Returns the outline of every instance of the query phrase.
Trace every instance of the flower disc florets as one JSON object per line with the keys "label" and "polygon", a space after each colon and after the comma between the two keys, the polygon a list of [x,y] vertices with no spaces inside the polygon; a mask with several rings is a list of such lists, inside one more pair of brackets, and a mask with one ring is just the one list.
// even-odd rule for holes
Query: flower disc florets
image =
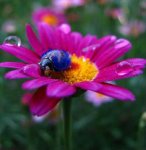
{"label": "flower disc florets", "polygon": [[94,80],[94,79],[97,75],[98,74],[98,70],[95,64],[93,63],[88,59],[83,56],[79,57],[78,57],[74,54],[72,55],[71,56],[71,62],[70,67],[69,67],[66,69],[59,72],[53,71],[49,69],[47,70],[45,70],[45,75],[55,79],[59,79],[70,84],[78,83],[81,82],[86,81],[90,81]]}

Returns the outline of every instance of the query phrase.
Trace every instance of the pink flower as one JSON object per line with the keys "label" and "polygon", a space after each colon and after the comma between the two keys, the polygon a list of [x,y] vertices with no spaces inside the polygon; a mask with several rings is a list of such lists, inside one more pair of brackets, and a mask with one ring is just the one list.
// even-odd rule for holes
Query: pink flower
{"label": "pink flower", "polygon": [[[9,79],[18,79],[25,78],[29,80],[23,83],[22,88],[28,90],[33,90],[32,92],[28,92],[25,96],[25,103],[28,104],[33,115],[41,116],[50,111],[60,102],[63,98],[68,97],[76,93],[78,89],[86,90],[90,90],[96,92],[118,99],[125,101],[129,100],[133,101],[135,98],[133,94],[128,90],[116,85],[111,84],[105,82],[116,80],[132,77],[143,73],[142,69],[145,68],[146,60],[141,58],[131,58],[121,61],[117,60],[130,50],[131,46],[128,40],[122,39],[118,39],[114,36],[109,35],[104,37],[100,39],[97,39],[96,36],[90,35],[83,36],[77,32],[71,32],[70,26],[64,24],[56,28],[52,28],[46,24],[40,24],[38,27],[39,39],[35,34],[30,25],[26,25],[26,32],[28,40],[33,50],[31,50],[23,46],[19,46],[6,42],[0,45],[0,49],[17,57],[24,62],[4,62],[0,63],[0,67],[6,67],[15,69],[6,73],[5,77]],[[48,65],[43,66],[47,61]]]}
{"label": "pink flower", "polygon": [[[104,103],[109,102],[110,102],[114,99],[113,98],[103,94],[96,92],[88,90],[88,91],[85,92],[85,100],[91,103],[95,106],[97,107]],[[109,82],[110,84],[114,84],[115,86],[115,82]]]}
{"label": "pink flower", "polygon": [[57,26],[63,24],[61,23],[66,23],[67,21],[64,14],[60,12],[55,9],[47,8],[39,8],[35,10],[32,15],[32,18],[35,24],[37,24],[41,22],[46,23],[51,26]]}
{"label": "pink flower", "polygon": [[85,0],[52,0],[52,5],[55,5],[53,6],[61,10],[68,9],[66,8],[73,7],[80,6],[85,4]]}
{"label": "pink flower", "polygon": [[59,112],[58,106],[56,107],[51,111],[48,113],[41,116],[32,116],[32,120],[36,123],[40,123],[44,121],[45,120],[46,120],[50,123],[48,124],[52,124],[52,125],[57,123],[61,117],[60,113]]}
{"label": "pink flower", "polygon": [[109,102],[113,100],[113,98],[99,93],[98,92],[88,91],[86,92],[85,93],[85,97],[86,101],[90,102],[91,103],[95,106],[99,106],[104,103],[107,102]]}
{"label": "pink flower", "polygon": [[145,32],[146,30],[145,24],[141,21],[136,20],[132,20],[132,21],[127,22],[119,27],[119,31],[123,34],[126,35],[135,36],[133,37],[138,37],[140,34]]}
{"label": "pink flower", "polygon": [[5,21],[2,25],[2,31],[7,33],[11,33],[16,32],[16,27],[17,29],[16,24],[16,22],[11,20],[9,20]]}
{"label": "pink flower", "polygon": [[124,10],[120,8],[113,8],[111,9],[107,9],[106,11],[106,15],[114,19],[117,19],[122,23],[126,22],[125,21],[125,15],[124,17],[125,13],[124,15]]}

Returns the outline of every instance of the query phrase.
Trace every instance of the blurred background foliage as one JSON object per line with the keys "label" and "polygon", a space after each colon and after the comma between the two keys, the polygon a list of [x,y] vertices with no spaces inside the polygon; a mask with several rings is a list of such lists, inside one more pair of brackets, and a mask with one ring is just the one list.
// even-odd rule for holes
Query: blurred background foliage
{"label": "blurred background foliage", "polygon": [[[85,100],[83,95],[74,98],[73,103],[73,141],[74,145],[73,149],[78,150],[137,150],[145,150],[144,140],[146,136],[142,125],[139,130],[139,123],[141,116],[146,110],[146,72],[144,74],[138,77],[117,82],[118,84],[130,89],[136,96],[136,102],[123,102],[116,100],[112,102],[103,104],[98,108],[87,102]],[[0,150],[38,150],[42,149],[45,150],[50,149],[54,150],[59,149],[63,149],[62,146],[63,142],[60,140],[62,132],[61,120],[57,123],[50,123],[49,118],[47,118],[38,124],[33,120],[28,108],[21,104],[21,97],[24,92],[20,89],[22,81],[9,81],[4,78],[4,73],[8,71],[8,69],[0,69]],[[146,33],[144,29],[142,31],[139,29],[141,25],[138,24],[136,27],[129,26],[130,33],[126,34],[120,30],[121,26],[127,25],[129,21],[136,22],[140,22],[146,27],[146,0],[88,0],[86,4],[82,6],[67,9],[65,13],[71,25],[73,30],[81,32],[84,34],[90,33],[101,37],[108,34],[113,34],[117,36],[129,39],[133,46],[132,50],[123,57],[142,57],[146,58]],[[28,46],[25,33],[25,23],[32,23],[31,18],[31,14],[35,7],[39,5],[51,7],[51,2],[47,0],[27,0],[23,1],[15,0],[0,0],[0,42],[2,43],[5,38],[9,35],[16,35],[21,38],[22,42],[23,43]],[[15,24],[16,30],[10,33],[5,31],[4,27],[5,27],[7,21],[11,21]],[[15,60],[15,58],[0,51],[0,61]],[[119,17],[109,12],[115,9],[123,10]]]}

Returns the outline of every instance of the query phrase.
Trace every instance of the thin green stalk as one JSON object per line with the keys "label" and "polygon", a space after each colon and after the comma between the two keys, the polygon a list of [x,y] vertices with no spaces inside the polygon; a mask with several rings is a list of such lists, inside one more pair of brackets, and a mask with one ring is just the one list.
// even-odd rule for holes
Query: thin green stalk
{"label": "thin green stalk", "polygon": [[138,146],[137,149],[138,150],[146,150],[146,113],[145,111],[142,115],[141,119],[140,120],[138,134],[138,142],[137,145],[138,143],[137,147]]}
{"label": "thin green stalk", "polygon": [[71,100],[68,98],[67,98],[63,100],[63,117],[64,121],[63,119],[64,123],[64,142],[65,150],[71,150],[71,135],[72,137],[71,132]]}
{"label": "thin green stalk", "polygon": [[59,104],[58,109],[59,119],[56,125],[56,150],[60,150],[61,142],[61,133],[62,125],[61,127],[62,123],[60,119],[61,109],[60,105]]}

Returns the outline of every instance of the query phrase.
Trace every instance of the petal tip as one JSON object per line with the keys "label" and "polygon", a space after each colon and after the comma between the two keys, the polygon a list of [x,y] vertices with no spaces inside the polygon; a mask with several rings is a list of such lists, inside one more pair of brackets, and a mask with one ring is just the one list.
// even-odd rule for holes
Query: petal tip
{"label": "petal tip", "polygon": [[118,49],[122,48],[127,47],[127,49],[131,49],[132,48],[132,44],[130,43],[131,42],[125,39],[121,39],[123,38],[119,39],[116,41],[116,48]]}
{"label": "petal tip", "polygon": [[136,100],[136,97],[133,95],[131,95],[131,99],[129,100],[134,101]]}
{"label": "petal tip", "polygon": [[13,79],[12,76],[8,75],[10,74],[5,74],[4,77],[6,79]]}

